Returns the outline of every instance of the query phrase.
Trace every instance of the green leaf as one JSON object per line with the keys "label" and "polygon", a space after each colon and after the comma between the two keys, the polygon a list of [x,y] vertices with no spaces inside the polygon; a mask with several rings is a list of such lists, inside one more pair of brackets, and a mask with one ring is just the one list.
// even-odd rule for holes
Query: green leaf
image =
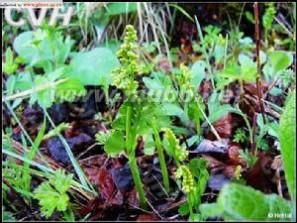
{"label": "green leaf", "polygon": [[[42,107],[47,108],[51,107],[54,101],[55,95],[55,90],[52,88],[49,88],[39,91],[36,93],[37,97],[38,104]],[[49,83],[50,81],[47,77],[38,75],[38,76],[35,77],[34,82],[35,86],[41,86]]]}
{"label": "green leaf", "polygon": [[106,6],[107,14],[111,16],[116,15],[127,13],[134,12],[137,10],[137,3],[135,2],[118,2],[116,3],[110,3]]}
{"label": "green leaf", "polygon": [[117,67],[119,63],[116,57],[112,52],[112,51],[106,48],[94,48],[93,50],[86,52],[76,54],[70,64],[71,68],[69,72],[69,76],[81,81],[82,84],[87,85],[95,85],[108,86],[111,82],[111,73],[113,69]]}
{"label": "green leaf", "polygon": [[184,111],[179,105],[172,103],[164,103],[161,105],[166,115],[171,116],[176,116],[182,119],[183,120],[187,120],[187,117]]}
{"label": "green leaf", "polygon": [[285,108],[282,115],[280,119],[279,134],[280,143],[281,147],[281,152],[283,164],[284,165],[285,175],[287,182],[290,194],[292,198],[296,203],[296,183],[295,185],[296,179],[296,123],[296,91],[293,91],[287,100]]}
{"label": "green leaf", "polygon": [[[290,203],[278,196],[274,194],[267,195],[248,186],[245,186],[233,183],[231,183],[224,186],[221,190],[218,198],[216,203],[211,205],[209,204],[204,204],[200,205],[200,210],[205,217],[223,216],[226,221],[230,220],[247,221],[261,221],[268,220],[272,221],[279,220],[291,220],[287,218],[275,218],[270,216],[271,212],[273,214],[278,213],[291,214]],[[217,208],[211,211],[210,208]]]}
{"label": "green leaf", "polygon": [[183,204],[179,207],[178,211],[181,216],[185,216],[189,214],[190,208],[189,210],[189,205],[187,202]]}
{"label": "green leaf", "polygon": [[248,21],[254,24],[255,22],[255,21],[254,17],[252,13],[248,11],[247,12],[246,10],[245,15]]}
{"label": "green leaf", "polygon": [[31,76],[30,73],[19,73],[17,76],[16,82],[15,84],[15,88],[16,90],[20,90],[22,91],[27,90],[33,88],[33,81]]}
{"label": "green leaf", "polygon": [[16,80],[16,76],[12,75],[13,76],[9,76],[6,82],[5,82],[7,95],[12,95],[15,88]]}
{"label": "green leaf", "polygon": [[14,41],[13,45],[14,49],[18,54],[18,55],[24,59],[26,63],[28,63],[33,61],[36,59],[34,59],[38,53],[38,51],[37,49],[32,43],[34,36],[34,32],[32,31],[27,31],[29,32],[24,32],[17,36]]}
{"label": "green leaf", "polygon": [[161,72],[153,72],[150,77],[144,77],[143,80],[144,83],[147,88],[152,91],[157,90],[171,89],[172,88],[172,84],[170,78],[165,74]]}
{"label": "green leaf", "polygon": [[206,64],[204,61],[196,61],[191,68],[192,77],[191,84],[197,89],[200,85],[203,79],[205,78],[206,74],[205,72]]}
{"label": "green leaf", "polygon": [[202,216],[209,217],[216,216],[220,216],[222,215],[224,210],[222,206],[221,206],[216,203],[205,203],[201,205],[200,204],[199,210],[200,208],[200,212],[204,215]]}
{"label": "green leaf", "polygon": [[109,155],[113,157],[117,155],[124,150],[125,146],[125,141],[123,133],[120,131],[113,131],[110,136],[107,140],[104,147],[105,152]]}
{"label": "green leaf", "polygon": [[240,54],[238,60],[239,58],[239,61],[241,69],[241,79],[246,81],[249,82],[255,82],[256,78],[257,70],[256,64],[251,58],[244,54]]}
{"label": "green leaf", "polygon": [[67,101],[71,102],[74,101],[76,97],[84,96],[86,93],[86,91],[84,87],[79,80],[74,79],[70,79],[60,84],[56,87],[56,98],[61,101]]}
{"label": "green leaf", "polygon": [[153,155],[155,151],[155,142],[152,136],[152,134],[147,134],[143,136],[144,144],[144,154],[147,155]]}
{"label": "green leaf", "polygon": [[238,111],[238,110],[234,108],[230,105],[229,104],[225,104],[223,105],[219,105],[216,110],[215,110],[211,112],[210,113],[208,118],[211,123],[214,123],[215,122],[226,115],[231,112],[237,113]]}
{"label": "green leaf", "polygon": [[156,81],[156,79],[152,79],[147,77],[144,77],[143,80],[144,83],[147,88],[151,90],[160,90],[164,89],[164,85],[157,79]]}
{"label": "green leaf", "polygon": [[72,174],[68,175],[65,174],[64,171],[63,171],[59,169],[59,170],[56,171],[54,176],[50,179],[50,182],[53,186],[54,184],[55,189],[62,194],[64,193],[70,188],[73,176]]}
{"label": "green leaf", "polygon": [[3,71],[7,74],[9,75],[14,73],[17,70],[18,66],[15,62],[14,60],[12,51],[10,47],[8,47],[5,54],[5,63],[3,65]]}
{"label": "green leaf", "polygon": [[193,173],[193,176],[197,177],[201,177],[201,172],[205,170],[206,170],[207,164],[206,160],[202,158],[193,158],[189,163],[189,170],[190,168],[192,175]]}
{"label": "green leaf", "polygon": [[283,51],[274,51],[268,54],[269,61],[269,64],[272,68],[272,75],[276,75],[280,73],[279,72],[283,71],[290,66],[293,62],[293,55],[290,53]]}
{"label": "green leaf", "polygon": [[223,89],[223,88],[231,83],[240,79],[241,77],[240,72],[240,66],[236,63],[230,62],[229,64],[228,62],[226,68],[222,71],[218,73],[219,75],[218,77],[220,78],[218,83],[217,86],[219,89]]}
{"label": "green leaf", "polygon": [[198,145],[196,144],[200,143],[201,139],[201,136],[195,135],[194,135],[189,138],[187,140],[188,147],[190,147],[194,145]]}
{"label": "green leaf", "polygon": [[71,184],[73,175],[66,175],[63,170],[60,169],[55,172],[53,176],[51,176],[49,181],[44,182],[40,185],[34,190],[34,198],[38,199],[39,200],[39,204],[41,207],[41,211],[44,216],[48,218],[49,217],[53,214],[55,210],[62,211],[66,211],[67,208],[69,204],[69,197],[66,192],[70,189]]}

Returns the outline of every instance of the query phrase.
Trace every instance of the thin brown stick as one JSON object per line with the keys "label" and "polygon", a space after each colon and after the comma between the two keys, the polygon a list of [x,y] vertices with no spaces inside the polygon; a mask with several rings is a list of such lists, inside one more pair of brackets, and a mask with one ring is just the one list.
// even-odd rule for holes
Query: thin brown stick
{"label": "thin brown stick", "polygon": [[262,92],[261,75],[260,56],[260,26],[259,13],[259,9],[258,2],[255,2],[254,5],[255,26],[255,30],[256,48],[256,54],[257,72],[256,84],[257,86],[257,93],[258,99],[260,106],[261,111],[263,118],[264,123],[266,123],[266,120],[264,106],[262,100]]}
{"label": "thin brown stick", "polygon": [[251,153],[256,156],[257,155],[257,151],[256,138],[256,129],[257,119],[257,115],[256,112],[253,116],[252,128],[253,132],[252,130],[253,134],[252,137],[253,139],[251,147]]}

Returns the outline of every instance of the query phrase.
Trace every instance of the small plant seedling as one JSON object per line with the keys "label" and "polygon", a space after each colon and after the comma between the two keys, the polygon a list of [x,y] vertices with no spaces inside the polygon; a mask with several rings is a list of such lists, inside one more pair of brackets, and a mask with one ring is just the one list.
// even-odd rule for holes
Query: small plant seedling
{"label": "small plant seedling", "polygon": [[246,142],[248,138],[244,130],[240,128],[241,129],[237,129],[234,136],[234,140],[232,141],[239,143],[244,143]]}
{"label": "small plant seedling", "polygon": [[199,206],[201,203],[201,197],[206,187],[209,176],[208,172],[206,168],[206,161],[201,158],[199,159],[195,158],[190,161],[188,165],[182,165],[177,169],[176,174],[176,179],[183,178],[182,185],[182,189],[187,197],[187,201],[179,209],[179,213],[183,216],[189,214],[189,221],[199,221],[203,220],[203,216],[201,214],[199,210]]}
{"label": "small plant seedling", "polygon": [[16,59],[13,58],[13,53],[10,47],[6,49],[5,57],[6,59],[5,63],[3,63],[3,69],[4,73],[8,74],[9,75],[13,74],[14,73],[15,73],[18,68],[18,64]]}
{"label": "small plant seedling", "polygon": [[179,208],[179,212],[182,216],[189,215],[189,221],[197,221],[201,220],[201,216],[198,208],[201,201],[201,197],[206,187],[209,175],[206,166],[206,161],[203,159],[193,159],[187,164],[184,163],[188,157],[189,152],[187,151],[185,147],[180,145],[178,140],[172,130],[168,128],[165,128],[164,143],[167,153],[174,158],[177,166],[177,170],[175,176],[177,180],[181,179],[182,190],[183,190],[187,197],[187,201]]}
{"label": "small plant seedling", "polygon": [[257,162],[258,158],[259,157],[255,156],[247,150],[240,150],[240,157],[245,160],[247,164],[247,168],[249,168],[253,167],[256,162]]}
{"label": "small plant seedling", "polygon": [[66,175],[64,171],[59,169],[55,172],[53,176],[50,177],[49,181],[44,182],[35,189],[34,194],[34,198],[38,199],[41,207],[41,211],[44,216],[48,218],[49,217],[57,210],[58,211],[65,212],[69,207],[69,195],[68,197],[67,192],[70,188],[73,175]]}

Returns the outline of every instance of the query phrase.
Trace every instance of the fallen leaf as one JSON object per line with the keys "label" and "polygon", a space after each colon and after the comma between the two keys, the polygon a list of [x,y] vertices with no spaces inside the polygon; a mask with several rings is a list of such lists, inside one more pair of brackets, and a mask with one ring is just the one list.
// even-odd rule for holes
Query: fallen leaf
{"label": "fallen leaf", "polygon": [[207,162],[208,168],[210,169],[211,173],[215,174],[221,172],[226,166],[227,165],[222,162],[216,159],[209,155],[202,155],[203,157]]}
{"label": "fallen leaf", "polygon": [[99,169],[98,175],[98,179],[99,183],[98,185],[100,194],[103,199],[107,201],[111,199],[115,194],[116,192],[116,188],[111,175],[108,170],[107,171],[105,167],[103,167]]}
{"label": "fallen leaf", "polygon": [[[54,137],[50,139],[49,139],[47,143],[47,147],[49,152],[51,156],[55,161],[60,162],[66,165],[70,164],[71,162],[67,152],[64,146],[59,137]],[[70,138],[66,139],[67,142],[69,146],[73,153],[78,152],[84,148],[88,147],[93,141],[91,137],[86,134],[82,133],[77,136]]]}
{"label": "fallen leaf", "polygon": [[137,193],[135,188],[134,188],[130,191],[125,193],[125,197],[127,197],[127,202],[130,206],[135,207],[139,207],[140,203],[139,205],[139,201]]}
{"label": "fallen leaf", "polygon": [[204,139],[193,152],[195,153],[202,154],[211,153],[215,153],[226,154],[228,151],[229,144],[228,146],[229,139],[225,139],[213,141],[206,139]]}
{"label": "fallen leaf", "polygon": [[199,88],[199,92],[202,96],[204,100],[208,100],[206,99],[210,96],[212,89],[211,82],[209,80],[206,80],[202,81],[202,82]]}
{"label": "fallen leaf", "polygon": [[140,214],[137,219],[136,221],[139,222],[147,222],[154,221],[158,221],[159,219],[156,215],[152,214]]}
{"label": "fallen leaf", "polygon": [[228,150],[228,155],[229,159],[227,163],[229,164],[238,165],[246,166],[246,162],[240,155],[240,151],[241,149],[239,145],[234,143],[234,144],[229,147]]}
{"label": "fallen leaf", "polygon": [[223,138],[227,138],[231,137],[233,128],[233,115],[230,113],[228,113],[228,114],[220,119],[214,123],[214,127],[222,139]]}
{"label": "fallen leaf", "polygon": [[[253,83],[245,83],[243,87],[245,92],[246,93],[257,97],[257,84]],[[269,84],[268,83],[264,83],[263,80],[261,84],[262,90],[262,92],[266,92],[269,86]]]}
{"label": "fallen leaf", "polygon": [[118,190],[119,190],[122,192],[124,192],[133,188],[134,185],[133,180],[129,166],[126,164],[125,166],[117,168],[112,169],[111,172],[113,180]]}
{"label": "fallen leaf", "polygon": [[211,175],[208,181],[208,187],[213,190],[216,191],[220,191],[220,190],[223,186],[229,182],[230,182],[230,178],[227,178],[225,175],[221,174],[214,174],[216,175]]}
{"label": "fallen leaf", "polygon": [[273,158],[268,153],[260,152],[259,151],[257,161],[253,167],[245,174],[244,173],[244,177],[246,180],[247,184],[265,193],[277,192],[276,191],[275,185],[272,181],[275,172],[276,171],[271,168],[272,161],[273,163]]}

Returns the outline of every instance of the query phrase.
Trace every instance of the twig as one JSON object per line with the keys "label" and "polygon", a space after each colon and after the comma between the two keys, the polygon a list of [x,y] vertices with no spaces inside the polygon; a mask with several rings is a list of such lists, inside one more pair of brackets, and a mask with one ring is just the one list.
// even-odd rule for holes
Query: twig
{"label": "twig", "polygon": [[159,213],[148,200],[147,202],[148,204],[152,210],[161,220],[164,219],[163,216],[162,217]]}
{"label": "twig", "polygon": [[257,114],[254,114],[253,119],[252,127],[253,133],[252,137],[253,139],[251,147],[252,147],[251,150],[251,151],[253,155],[258,155],[256,154],[257,152],[256,137],[256,130],[257,118]]}
{"label": "twig", "polygon": [[256,54],[257,72],[256,84],[257,86],[257,92],[258,100],[259,102],[264,124],[266,123],[266,119],[264,110],[264,106],[262,100],[262,93],[261,78],[261,74],[260,55],[260,28],[259,11],[258,2],[255,2],[254,5],[255,26],[255,30],[256,48]]}
{"label": "twig", "polygon": [[209,125],[212,132],[215,136],[217,139],[217,140],[221,140],[221,138],[216,130],[209,120],[204,112],[200,107],[199,105],[198,107],[200,111],[204,117],[206,121]]}

